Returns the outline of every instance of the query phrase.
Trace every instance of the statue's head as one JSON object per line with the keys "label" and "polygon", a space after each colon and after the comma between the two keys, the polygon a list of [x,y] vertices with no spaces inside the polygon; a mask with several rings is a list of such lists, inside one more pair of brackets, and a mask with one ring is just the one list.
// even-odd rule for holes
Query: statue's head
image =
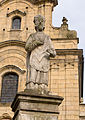
{"label": "statue's head", "polygon": [[45,18],[42,16],[40,15],[38,15],[34,17],[35,30],[38,31],[43,31],[45,28]]}

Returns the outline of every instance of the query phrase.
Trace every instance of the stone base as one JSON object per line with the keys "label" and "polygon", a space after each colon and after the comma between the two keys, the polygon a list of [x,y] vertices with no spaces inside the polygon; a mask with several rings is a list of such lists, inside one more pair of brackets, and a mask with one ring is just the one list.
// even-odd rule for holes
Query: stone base
{"label": "stone base", "polygon": [[11,108],[12,106],[12,112],[13,110],[14,114],[13,120],[57,120],[58,118],[59,110],[58,112],[58,107],[61,103],[63,99],[63,98],[59,96],[49,95],[41,95],[37,93],[36,92],[36,91],[29,90],[25,90],[25,91],[18,93],[15,98],[13,102]]}

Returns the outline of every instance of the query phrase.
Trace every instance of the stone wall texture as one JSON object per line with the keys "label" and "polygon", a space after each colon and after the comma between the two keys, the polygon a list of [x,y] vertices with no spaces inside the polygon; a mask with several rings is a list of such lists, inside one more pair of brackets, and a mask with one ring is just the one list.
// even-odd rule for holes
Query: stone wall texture
{"label": "stone wall texture", "polygon": [[[18,92],[22,91],[25,89],[26,75],[26,53],[24,48],[26,40],[31,33],[35,32],[33,21],[35,15],[40,14],[46,17],[45,33],[49,35],[51,38],[57,53],[56,57],[53,60],[51,57],[50,61],[49,80],[49,91],[56,95],[56,94],[65,98],[59,109],[60,111],[59,120],[84,120],[85,118],[85,114],[84,109],[85,111],[85,105],[80,105],[81,80],[82,68],[82,63],[83,51],[77,47],[79,42],[76,31],[72,30],[72,31],[68,29],[68,25],[66,20],[64,18],[60,28],[56,28],[52,26],[52,11],[54,6],[53,2],[48,1],[44,2],[46,3],[40,2],[36,4],[31,3],[30,0],[0,0],[0,96],[1,96],[3,76],[7,73],[12,72],[16,73],[19,77],[18,82]],[[0,120],[4,119],[9,120],[10,120],[13,115],[13,113],[10,107],[11,103],[0,103]],[[12,28],[12,21],[14,17],[16,17],[17,16],[21,17],[21,29],[16,30]]]}

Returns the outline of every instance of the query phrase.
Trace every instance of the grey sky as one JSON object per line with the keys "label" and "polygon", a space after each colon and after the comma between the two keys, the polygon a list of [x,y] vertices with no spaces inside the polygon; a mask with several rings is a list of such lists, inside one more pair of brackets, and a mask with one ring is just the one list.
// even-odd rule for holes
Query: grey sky
{"label": "grey sky", "polygon": [[[85,32],[85,12],[84,14],[85,10],[85,0],[80,1],[82,0],[58,0],[58,6],[54,8],[53,15],[53,26],[57,26],[58,27],[60,26],[62,22],[62,18],[65,17],[68,19],[69,29],[72,30],[76,30],[78,35],[77,35],[79,38],[79,43],[78,47],[79,49],[83,49],[84,55],[85,57],[85,40],[84,36]],[[84,102],[85,100],[85,94],[84,95]],[[85,89],[84,88],[84,93],[85,93]],[[84,79],[85,81],[85,77],[84,75]],[[84,74],[85,76],[85,71]]]}

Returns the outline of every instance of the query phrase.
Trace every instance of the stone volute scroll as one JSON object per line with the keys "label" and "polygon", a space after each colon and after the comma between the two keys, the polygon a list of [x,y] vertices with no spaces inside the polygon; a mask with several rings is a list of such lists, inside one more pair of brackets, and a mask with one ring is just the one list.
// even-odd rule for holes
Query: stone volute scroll
{"label": "stone volute scroll", "polygon": [[[49,59],[50,57],[54,57],[56,56],[56,52],[52,44],[50,37],[43,32],[45,28],[45,18],[43,16],[39,15],[38,15],[34,17],[34,21],[35,27],[36,32],[31,34],[30,35],[27,40],[26,42],[25,49],[27,52],[27,69],[29,69],[29,79],[27,76],[26,85],[26,89],[32,89],[37,90],[43,93],[49,90],[47,90],[48,84],[48,73],[50,65],[49,64]],[[28,70],[27,71],[28,73]]]}

